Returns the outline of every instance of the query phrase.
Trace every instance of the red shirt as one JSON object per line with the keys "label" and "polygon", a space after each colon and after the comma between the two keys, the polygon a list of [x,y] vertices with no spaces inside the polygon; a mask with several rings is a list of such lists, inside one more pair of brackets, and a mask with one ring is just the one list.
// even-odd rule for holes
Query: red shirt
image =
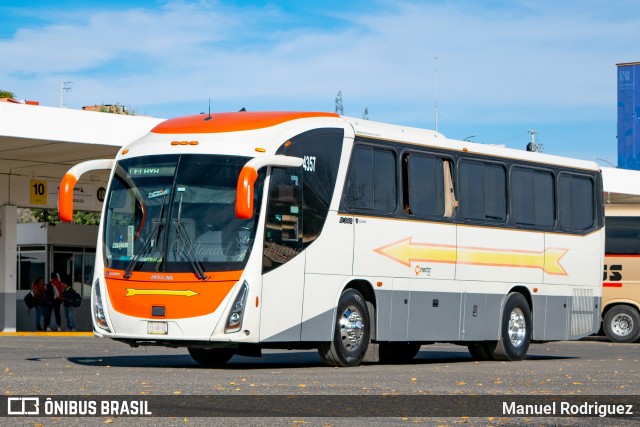
{"label": "red shirt", "polygon": [[58,298],[61,302],[62,300],[62,296],[63,286],[61,282],[57,279],[51,279],[51,283],[57,288],[58,292]]}

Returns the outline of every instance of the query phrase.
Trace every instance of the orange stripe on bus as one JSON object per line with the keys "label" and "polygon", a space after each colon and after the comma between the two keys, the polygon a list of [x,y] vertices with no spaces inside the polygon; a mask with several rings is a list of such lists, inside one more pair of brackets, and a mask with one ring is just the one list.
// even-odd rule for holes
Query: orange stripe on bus
{"label": "orange stripe on bus", "polygon": [[640,255],[632,254],[605,254],[605,258],[609,257],[624,258],[640,258]]}
{"label": "orange stripe on bus", "polygon": [[608,287],[621,288],[623,284],[620,282],[604,282],[603,285],[603,287]]}
{"label": "orange stripe on bus", "polygon": [[170,119],[159,124],[151,130],[152,133],[161,134],[191,134],[216,133],[242,131],[266,128],[293,120],[305,118],[324,117],[332,117],[337,118],[340,116],[334,113],[318,112],[237,112],[233,113],[218,113],[209,115],[205,114],[195,115]]}

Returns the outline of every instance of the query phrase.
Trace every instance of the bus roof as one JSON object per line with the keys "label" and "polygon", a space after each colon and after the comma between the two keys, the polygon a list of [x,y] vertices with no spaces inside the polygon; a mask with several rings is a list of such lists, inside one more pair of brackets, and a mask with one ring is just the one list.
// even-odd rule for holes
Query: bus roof
{"label": "bus roof", "polygon": [[336,113],[314,112],[244,112],[206,114],[194,115],[166,120],[155,127],[151,131],[152,133],[165,134],[196,134],[219,133],[260,129],[270,127],[290,121],[303,118],[332,117],[338,118],[339,117]]}
{"label": "bus roof", "polygon": [[348,117],[326,112],[293,112],[289,111],[263,112],[241,112],[215,113],[194,115],[166,120],[152,129],[151,133],[158,135],[180,135],[184,134],[201,135],[259,130],[273,127],[301,119],[320,119],[337,118],[336,126],[351,127],[356,136],[397,142],[477,154],[501,158],[515,159],[544,164],[567,166],[587,170],[600,170],[595,162],[568,158],[492,145],[449,139],[436,131]]}

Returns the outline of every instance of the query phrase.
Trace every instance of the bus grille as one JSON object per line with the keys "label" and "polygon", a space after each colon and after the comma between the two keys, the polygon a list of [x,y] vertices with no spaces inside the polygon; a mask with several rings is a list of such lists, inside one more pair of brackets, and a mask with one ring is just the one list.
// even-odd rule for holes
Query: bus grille
{"label": "bus grille", "polygon": [[584,336],[593,333],[595,303],[592,289],[574,289],[572,294],[571,315],[571,337],[577,337]]}

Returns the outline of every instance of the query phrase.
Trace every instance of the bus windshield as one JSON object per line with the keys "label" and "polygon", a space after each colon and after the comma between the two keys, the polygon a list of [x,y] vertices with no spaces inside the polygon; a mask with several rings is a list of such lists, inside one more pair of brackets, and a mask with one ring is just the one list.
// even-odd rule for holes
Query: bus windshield
{"label": "bus windshield", "polygon": [[[239,220],[235,214],[236,185],[240,171],[249,158],[234,155],[161,155],[140,157],[118,161],[108,196],[103,239],[106,268],[125,270],[125,278],[134,271],[157,272],[194,272],[198,278],[205,279],[204,271],[229,271],[242,269],[247,261],[255,235],[258,218],[257,211],[251,220]],[[260,206],[264,173],[260,173],[255,186],[254,207]]]}

